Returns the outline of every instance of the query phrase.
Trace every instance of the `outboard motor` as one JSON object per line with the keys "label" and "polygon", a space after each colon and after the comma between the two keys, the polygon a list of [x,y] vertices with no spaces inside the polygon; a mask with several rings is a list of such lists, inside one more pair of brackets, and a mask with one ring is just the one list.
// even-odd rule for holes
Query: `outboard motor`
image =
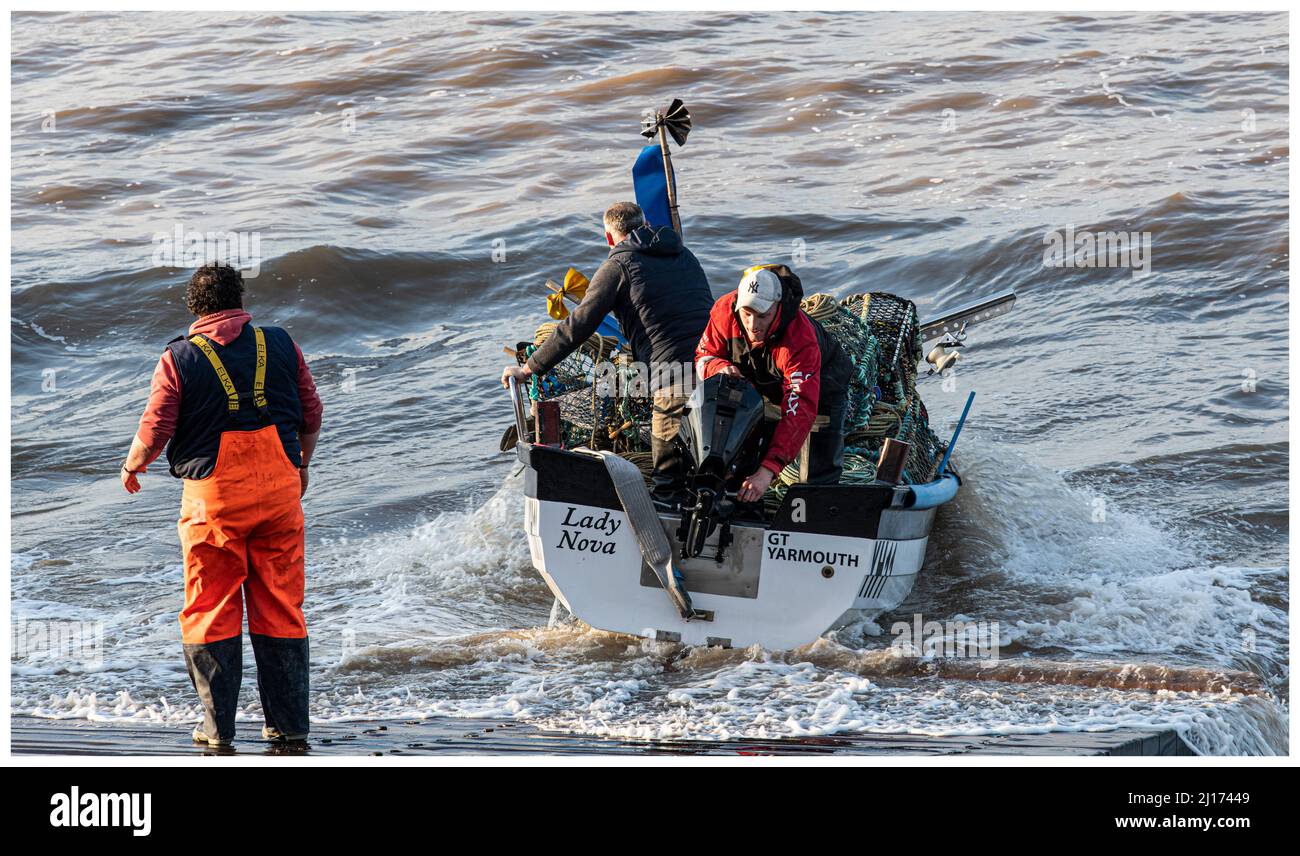
{"label": "outboard motor", "polygon": [[706,540],[720,524],[724,527],[718,543],[717,561],[721,561],[724,549],[730,542],[729,522],[737,503],[727,497],[727,486],[738,476],[747,476],[758,464],[765,441],[763,430],[764,401],[756,389],[746,380],[718,373],[698,384],[689,400],[679,430],[678,441],[682,447],[686,474],[687,496],[682,509],[682,522],[678,533],[683,559],[701,555]]}

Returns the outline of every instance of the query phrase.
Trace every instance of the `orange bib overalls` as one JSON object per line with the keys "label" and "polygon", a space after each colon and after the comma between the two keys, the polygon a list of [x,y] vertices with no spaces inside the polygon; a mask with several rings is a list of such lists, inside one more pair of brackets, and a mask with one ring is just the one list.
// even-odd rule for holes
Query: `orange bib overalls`
{"label": "orange bib overalls", "polygon": [[[245,600],[250,634],[258,667],[258,685],[268,726],[286,734],[305,735],[307,728],[307,634],[304,613],[304,521],[299,470],[287,456],[274,423],[255,430],[223,430],[213,473],[203,479],[185,479],[178,530],[183,553],[185,597],[179,620],[191,678],[205,706],[207,735],[232,738],[242,667],[241,634]],[[241,399],[212,344],[197,334],[189,340],[207,356],[226,392],[230,417],[238,413]],[[252,402],[265,418],[266,347],[262,329],[256,327],[257,361]]]}

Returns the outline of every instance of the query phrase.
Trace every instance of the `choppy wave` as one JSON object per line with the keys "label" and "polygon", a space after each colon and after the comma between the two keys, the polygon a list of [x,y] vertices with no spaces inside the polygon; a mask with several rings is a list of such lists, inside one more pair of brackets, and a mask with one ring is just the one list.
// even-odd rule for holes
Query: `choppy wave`
{"label": "choppy wave", "polygon": [[[12,33],[13,617],[104,622],[104,660],[78,665],[29,651],[11,663],[15,712],[99,721],[189,723],[196,714],[178,651],[177,488],[154,466],[142,494],[126,500],[116,477],[163,343],[185,330],[184,265],[156,267],[154,237],[175,230],[257,233],[262,253],[247,301],[259,321],[287,327],[306,351],[326,405],[325,433],[307,501],[315,717],[322,720],[441,716],[514,718],[580,734],[711,739],[866,732],[977,734],[1172,726],[1201,753],[1286,753],[1288,696],[1288,38],[1285,15],[687,13],[665,31],[658,17],[483,13],[297,15],[188,13],[183,24],[150,14],[68,13],[15,15]],[[548,628],[551,599],[523,543],[515,464],[495,451],[510,411],[494,382],[502,353],[543,320],[544,281],[572,265],[591,274],[604,256],[599,211],[629,194],[641,109],[676,95],[688,102],[697,124],[676,162],[686,236],[719,294],[756,260],[791,260],[811,291],[895,290],[917,301],[922,315],[1009,287],[1021,294],[1014,315],[975,329],[953,384],[924,381],[926,407],[945,431],[971,388],[979,394],[957,454],[966,486],[936,526],[926,570],[908,604],[795,652],[681,650],[566,624]],[[998,664],[901,658],[890,649],[889,624],[914,615],[999,622],[1007,646]],[[1044,266],[1044,237],[1067,228],[1151,232],[1152,272]],[[257,720],[256,694],[249,681],[240,717]]]}

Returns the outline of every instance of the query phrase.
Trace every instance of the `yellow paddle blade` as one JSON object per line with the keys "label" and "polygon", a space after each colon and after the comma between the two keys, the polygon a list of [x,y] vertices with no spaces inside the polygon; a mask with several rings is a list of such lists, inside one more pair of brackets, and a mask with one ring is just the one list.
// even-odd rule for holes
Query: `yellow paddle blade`
{"label": "yellow paddle blade", "polygon": [[560,321],[570,313],[564,303],[564,298],[567,297],[579,303],[585,295],[590,280],[574,268],[569,268],[565,275],[564,284],[547,297],[547,312],[550,317]]}
{"label": "yellow paddle blade", "polygon": [[573,268],[569,268],[565,275],[565,279],[562,291],[567,294],[571,295],[579,301],[584,297],[589,281],[583,274]]}
{"label": "yellow paddle blade", "polygon": [[550,317],[557,320],[563,320],[569,313],[569,312],[563,301],[564,291],[556,291],[547,296],[547,312]]}

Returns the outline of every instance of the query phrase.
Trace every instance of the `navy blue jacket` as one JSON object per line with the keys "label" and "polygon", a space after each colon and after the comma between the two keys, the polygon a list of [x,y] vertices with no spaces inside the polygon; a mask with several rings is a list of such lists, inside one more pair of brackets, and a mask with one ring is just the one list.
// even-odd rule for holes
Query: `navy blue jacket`
{"label": "navy blue jacket", "polygon": [[693,363],[695,349],[707,324],[714,298],[700,263],[671,228],[641,226],[610,250],[608,258],[595,273],[580,304],[557,327],[555,331],[527,361],[533,373],[545,374],[588,339],[610,311],[614,313],[637,361],[653,363]]}
{"label": "navy blue jacket", "polygon": [[167,344],[181,379],[180,411],[175,432],[166,447],[170,473],[178,478],[201,479],[211,474],[215,466],[222,432],[230,430],[250,431],[274,423],[286,454],[295,467],[301,465],[301,449],[298,432],[302,421],[302,408],[299,396],[297,352],[289,333],[277,327],[263,327],[267,351],[265,386],[268,408],[265,422],[252,402],[256,355],[254,324],[247,323],[237,338],[225,346],[209,340],[241,397],[239,412],[232,417],[229,413],[226,393],[206,355],[184,335]]}

